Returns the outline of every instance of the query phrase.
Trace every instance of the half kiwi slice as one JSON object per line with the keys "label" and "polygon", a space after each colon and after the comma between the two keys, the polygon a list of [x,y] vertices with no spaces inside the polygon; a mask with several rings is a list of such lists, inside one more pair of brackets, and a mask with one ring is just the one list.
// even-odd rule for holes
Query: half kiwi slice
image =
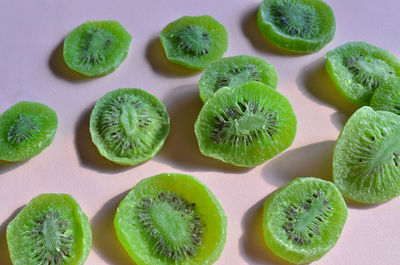
{"label": "half kiwi slice", "polygon": [[127,56],[132,37],[118,21],[87,21],[76,28],[68,35],[64,41],[64,59],[68,67],[84,75],[92,77],[100,76],[108,74],[112,72],[124,61]]}
{"label": "half kiwi slice", "polygon": [[223,209],[216,198],[206,186],[193,176],[181,174],[160,174],[140,181],[121,202],[117,209],[114,221],[115,228],[119,239],[126,250],[132,258],[138,265],[153,264],[213,264],[219,257],[225,245],[227,230],[227,218]]}
{"label": "half kiwi slice", "polygon": [[387,51],[383,49],[364,42],[349,42],[330,51],[326,55],[326,68],[334,83],[338,89],[348,101],[361,105],[369,105],[372,96],[375,90],[385,81],[394,77],[400,77],[400,60]]}
{"label": "half kiwi slice", "polygon": [[167,58],[171,61],[193,69],[204,69],[211,63],[221,58],[226,51],[228,46],[228,34],[224,26],[209,15],[205,15],[201,16],[184,16],[170,23],[164,28],[160,34],[161,43],[164,48]]}
{"label": "half kiwi slice", "polygon": [[382,111],[374,111],[372,108],[365,106],[356,111],[347,122],[338,138],[334,149],[333,160],[333,175],[334,181],[343,195],[353,200],[364,203],[376,203],[385,201],[400,195],[400,116],[390,112]]}
{"label": "half kiwi slice", "polygon": [[392,78],[385,82],[381,85],[375,90],[370,102],[371,107],[376,110],[380,110],[389,111],[394,113],[400,115],[400,78]]}
{"label": "half kiwi slice", "polygon": [[335,17],[331,8],[323,0],[263,0],[257,14],[257,24],[260,31],[264,37],[280,48],[286,50],[303,53],[311,53],[321,49],[332,40],[336,30]]}
{"label": "half kiwi slice", "polygon": [[0,160],[11,161],[22,161],[37,155],[52,143],[57,128],[58,120],[55,111],[43,104],[35,102],[22,101],[14,105],[5,111],[0,117]]}
{"label": "half kiwi slice", "polygon": [[121,88],[108,93],[98,100],[91,114],[90,121],[90,131],[93,143],[96,145],[101,155],[118,164],[125,165],[135,165],[151,159],[162,147],[169,132],[170,124],[170,120],[165,107],[159,99],[145,91],[137,88]]}
{"label": "half kiwi slice", "polygon": [[209,98],[218,90],[223,87],[231,87],[238,86],[251,81],[255,81],[260,82],[270,87],[276,89],[278,82],[278,76],[274,66],[270,64],[263,59],[257,57],[245,55],[236,56],[223,58],[211,64],[202,75],[199,82],[199,90],[201,99],[205,102]]}
{"label": "half kiwi slice", "polygon": [[69,194],[41,194],[30,201],[21,211],[9,224],[6,231],[7,241],[11,259],[14,265],[83,265],[89,254],[91,248],[92,238],[88,217],[82,211],[78,203]]}
{"label": "half kiwi slice", "polygon": [[277,255],[286,260],[296,264],[301,264],[311,262],[319,259],[332,249],[338,240],[345,223],[347,216],[347,208],[341,194],[337,188],[333,183],[319,179],[310,177],[295,179],[271,195],[264,204],[264,214],[263,219],[264,237],[266,245]]}
{"label": "half kiwi slice", "polygon": [[208,99],[201,110],[195,124],[195,132],[198,142],[200,150],[204,155],[212,157],[237,166],[246,167],[250,167],[258,165],[275,156],[290,146],[294,139],[296,132],[297,120],[290,103],[286,97],[265,85],[258,82],[250,82],[240,86],[231,88],[223,88],[216,92],[213,97]]}

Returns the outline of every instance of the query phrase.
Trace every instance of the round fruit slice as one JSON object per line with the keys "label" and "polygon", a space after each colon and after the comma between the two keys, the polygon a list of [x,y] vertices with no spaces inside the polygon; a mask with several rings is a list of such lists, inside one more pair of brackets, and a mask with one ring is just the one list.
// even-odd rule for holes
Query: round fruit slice
{"label": "round fruit slice", "polygon": [[11,259],[14,265],[83,265],[91,249],[92,237],[88,218],[82,211],[77,202],[69,194],[42,194],[32,199],[9,224],[6,231],[7,241]]}
{"label": "round fruit slice", "polygon": [[160,34],[161,43],[164,48],[167,58],[171,61],[193,69],[204,69],[211,63],[221,58],[226,51],[228,46],[228,34],[224,26],[210,16],[206,15],[194,17],[184,16],[172,22],[165,27]]}
{"label": "round fruit slice", "polygon": [[58,121],[56,113],[50,108],[44,104],[33,102],[23,101],[16,104],[4,112],[0,117],[0,160],[11,161],[22,161],[32,157],[38,154],[52,143],[57,127]]}
{"label": "round fruit slice", "polygon": [[347,208],[341,194],[337,188],[333,183],[319,179],[318,178],[299,178],[289,183],[271,195],[264,204],[264,214],[263,219],[264,237],[266,245],[277,255],[286,260],[296,264],[301,264],[311,262],[319,259],[332,249],[338,240],[345,223],[347,216]]}
{"label": "round fruit slice", "polygon": [[114,162],[123,165],[135,165],[146,161],[152,158],[162,147],[169,132],[170,125],[169,121],[169,117],[165,107],[159,99],[143,90],[135,88],[121,88],[108,93],[98,100],[91,114],[90,121],[90,131],[93,143],[96,145],[101,155]]}
{"label": "round fruit slice", "polygon": [[209,98],[201,110],[195,125],[195,131],[200,150],[204,155],[212,157],[237,166],[248,167],[256,166],[275,156],[290,146],[294,139],[296,132],[297,120],[290,104],[286,97],[272,89],[258,82],[250,82],[241,86],[232,88],[223,88],[216,92],[213,97]]}
{"label": "round fruit slice", "polygon": [[270,87],[276,89],[278,82],[278,76],[274,67],[261,58],[245,55],[241,55],[237,56],[223,58],[211,64],[202,75],[199,82],[199,86],[200,96],[203,102],[207,101],[216,91],[223,87],[232,87],[241,85],[251,81],[255,81],[260,82]]}
{"label": "round fruit slice", "polygon": [[260,31],[264,37],[280,48],[286,50],[303,53],[311,53],[321,49],[332,40],[335,33],[336,26],[335,21],[335,17],[331,8],[323,0],[264,0],[259,9],[257,15],[257,24]]}
{"label": "round fruit slice", "polygon": [[372,96],[375,90],[385,81],[395,76],[400,77],[400,60],[384,49],[374,46],[364,42],[349,42],[330,51],[326,55],[326,68],[334,83],[338,89],[348,101],[361,105],[369,105]]}
{"label": "round fruit slice", "polygon": [[139,265],[170,264],[213,264],[219,257],[225,245],[227,229],[227,218],[224,211],[219,202],[207,187],[193,176],[180,174],[160,174],[140,181],[121,202],[117,209],[114,224],[119,239],[133,260]]}
{"label": "round fruit slice", "polygon": [[372,97],[370,104],[371,107],[376,110],[380,110],[389,111],[394,113],[400,115],[400,78],[391,78],[376,89]]}
{"label": "round fruit slice", "polygon": [[132,37],[123,27],[118,21],[88,21],[76,28],[67,36],[64,42],[64,59],[66,63],[70,68],[87,76],[91,76],[92,77],[106,75],[114,71],[125,59],[128,53],[130,44]]}
{"label": "round fruit slice", "polygon": [[400,116],[387,111],[375,111],[369,107],[363,107],[352,115],[341,132],[334,148],[333,161],[333,175],[334,181],[343,195],[356,201],[364,203],[376,203],[388,200],[400,194]]}

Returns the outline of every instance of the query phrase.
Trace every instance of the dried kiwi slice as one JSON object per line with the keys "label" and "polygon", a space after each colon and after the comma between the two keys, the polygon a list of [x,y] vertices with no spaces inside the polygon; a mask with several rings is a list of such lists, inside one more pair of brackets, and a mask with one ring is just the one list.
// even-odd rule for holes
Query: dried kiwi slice
{"label": "dried kiwi slice", "polygon": [[224,26],[209,15],[205,15],[201,16],[184,16],[170,23],[164,28],[160,34],[161,43],[164,48],[167,58],[171,61],[193,69],[204,69],[211,63],[221,58],[226,51],[228,46],[228,34]]}
{"label": "dried kiwi slice", "polygon": [[263,0],[257,14],[257,24],[260,31],[264,37],[280,48],[286,50],[303,53],[311,53],[321,49],[332,40],[335,33],[336,26],[335,21],[335,17],[331,8],[323,0]]}
{"label": "dried kiwi slice", "polygon": [[58,121],[56,113],[49,107],[43,104],[34,102],[22,101],[9,108],[0,117],[0,160],[11,161],[22,161],[32,157],[38,154],[52,143],[57,127]]}
{"label": "dried kiwi slice", "polygon": [[69,194],[41,194],[31,200],[9,224],[6,231],[7,241],[11,259],[14,265],[83,265],[88,256],[91,248],[92,238],[88,217],[82,211],[78,203]]}
{"label": "dried kiwi slice", "polygon": [[326,69],[338,89],[348,101],[361,105],[369,105],[372,96],[374,92],[382,83],[391,78],[395,77],[400,77],[400,60],[387,51],[383,49],[364,42],[349,42],[330,51],[326,55]]}
{"label": "dried kiwi slice", "polygon": [[114,71],[124,61],[127,56],[132,37],[123,27],[118,21],[87,21],[76,28],[67,36],[64,42],[64,59],[66,63],[70,68],[87,76],[91,76],[92,77],[106,75]]}
{"label": "dried kiwi slice", "polygon": [[341,194],[337,188],[333,183],[319,179],[309,177],[295,179],[271,195],[264,204],[264,214],[263,219],[264,237],[266,245],[277,255],[284,259],[296,264],[308,263],[319,259],[327,253],[336,243],[344,226],[347,216],[347,208]]}
{"label": "dried kiwi slice", "polygon": [[356,201],[364,203],[376,203],[388,200],[400,194],[400,116],[387,111],[375,111],[371,108],[366,106],[361,108],[350,117],[338,138],[334,149],[333,160],[333,175],[334,181],[343,195]]}
{"label": "dried kiwi slice", "polygon": [[385,82],[381,85],[375,90],[370,102],[371,107],[376,110],[380,110],[389,111],[394,113],[400,115],[400,78],[392,78]]}
{"label": "dried kiwi slice", "polygon": [[236,56],[223,58],[211,64],[202,75],[199,82],[199,86],[200,96],[204,103],[218,90],[223,87],[231,87],[238,86],[251,81],[255,81],[263,83],[274,89],[277,87],[278,81],[278,76],[274,67],[261,58],[245,55]]}
{"label": "dried kiwi slice", "polygon": [[123,165],[135,165],[146,161],[152,158],[162,147],[169,132],[170,124],[170,120],[165,107],[159,99],[143,90],[135,88],[121,88],[108,93],[98,100],[91,114],[90,121],[90,131],[93,143],[96,145],[101,155],[114,162]]}
{"label": "dried kiwi slice", "polygon": [[117,209],[114,221],[115,228],[119,239],[133,260],[139,265],[168,264],[213,264],[219,257],[225,245],[227,229],[227,218],[223,209],[217,199],[206,186],[193,176],[181,174],[160,174],[140,181],[121,202]]}
{"label": "dried kiwi slice", "polygon": [[286,97],[272,89],[258,82],[250,82],[241,86],[230,88],[223,88],[216,92],[213,97],[209,98],[201,110],[195,125],[195,131],[200,150],[204,155],[212,157],[237,166],[250,167],[258,165],[275,156],[290,146],[294,139],[296,132],[297,120],[290,104]]}

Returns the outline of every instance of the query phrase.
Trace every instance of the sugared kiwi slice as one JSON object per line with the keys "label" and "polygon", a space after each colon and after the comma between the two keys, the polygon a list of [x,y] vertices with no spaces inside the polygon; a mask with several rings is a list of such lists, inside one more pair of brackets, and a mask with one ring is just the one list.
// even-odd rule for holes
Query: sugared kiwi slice
{"label": "sugared kiwi slice", "polygon": [[166,54],[167,58],[171,61],[193,69],[204,69],[212,62],[221,58],[227,49],[228,45],[228,34],[224,26],[209,15],[205,15],[201,16],[184,16],[170,23],[164,28],[160,34],[161,42]]}
{"label": "sugared kiwi slice", "polygon": [[132,37],[123,27],[118,21],[87,21],[76,28],[68,35],[64,41],[64,59],[66,63],[70,68],[87,76],[91,76],[92,77],[106,75],[114,71],[125,59],[128,53],[130,44]]}
{"label": "sugared kiwi slice", "polygon": [[356,201],[364,203],[376,203],[388,200],[400,194],[400,116],[390,112],[382,111],[375,111],[371,108],[366,106],[361,108],[353,114],[347,122],[339,136],[334,149],[333,160],[333,175],[334,181],[343,195]]}
{"label": "sugared kiwi slice", "polygon": [[90,131],[93,142],[97,147],[101,155],[114,162],[123,165],[135,165],[146,161],[152,158],[162,147],[169,132],[170,125],[169,121],[169,117],[165,107],[159,99],[143,90],[135,88],[121,88],[108,93],[98,100],[91,114],[90,121]]}
{"label": "sugared kiwi slice", "polygon": [[69,194],[41,194],[30,201],[21,211],[9,224],[6,231],[7,241],[11,259],[14,265],[83,265],[91,249],[92,237],[88,218],[82,211],[78,203]]}
{"label": "sugared kiwi slice", "polygon": [[290,146],[294,139],[296,132],[297,119],[287,98],[279,93],[263,84],[253,81],[237,87],[229,88],[223,88],[218,91],[210,98],[206,102],[201,110],[195,125],[195,131],[200,150],[204,155],[212,157],[237,166],[250,167],[258,165],[275,156]]}
{"label": "sugared kiwi slice", "polygon": [[368,105],[375,90],[385,81],[396,76],[400,78],[400,60],[387,51],[383,49],[364,42],[349,42],[330,51],[326,54],[326,68],[334,83],[338,89],[348,101],[361,105]]}
{"label": "sugared kiwi slice", "polygon": [[227,229],[227,218],[223,209],[217,199],[206,186],[193,176],[181,174],[160,174],[140,181],[121,202],[117,209],[114,221],[115,228],[119,239],[126,250],[135,262],[139,265],[170,264],[213,264],[219,257],[225,245]]}
{"label": "sugared kiwi slice", "polygon": [[22,161],[32,157],[38,154],[52,143],[57,127],[58,121],[55,111],[43,104],[34,102],[22,101],[7,109],[0,117],[0,160],[11,161]]}
{"label": "sugared kiwi slice", "polygon": [[400,78],[392,78],[385,82],[381,85],[375,90],[370,102],[371,107],[376,110],[380,110],[389,111],[400,115]]}
{"label": "sugared kiwi slice", "polygon": [[277,87],[278,81],[278,76],[274,67],[263,59],[257,57],[245,55],[236,56],[223,58],[211,64],[202,75],[199,82],[199,86],[200,96],[204,103],[218,90],[223,87],[231,87],[238,86],[251,81],[255,81],[263,83],[274,89]]}
{"label": "sugared kiwi slice", "polygon": [[277,255],[286,260],[296,264],[301,264],[311,262],[319,259],[334,247],[341,233],[347,217],[347,208],[341,194],[337,188],[333,183],[319,179],[309,177],[295,179],[271,195],[264,203],[264,214],[263,219],[264,237],[266,245]]}
{"label": "sugared kiwi slice", "polygon": [[335,17],[331,8],[323,0],[263,0],[257,14],[257,24],[260,31],[264,37],[280,48],[286,50],[303,53],[311,53],[319,50],[332,40],[335,33],[336,26],[335,21]]}

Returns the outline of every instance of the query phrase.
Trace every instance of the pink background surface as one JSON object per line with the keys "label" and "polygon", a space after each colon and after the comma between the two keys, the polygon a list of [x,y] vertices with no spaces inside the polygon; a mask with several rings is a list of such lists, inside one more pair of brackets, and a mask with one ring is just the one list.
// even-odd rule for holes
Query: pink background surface
{"label": "pink background surface", "polygon": [[[345,122],[356,108],[349,103],[337,92],[324,69],[324,56],[327,51],[349,41],[360,40],[382,47],[399,56],[400,1],[394,0],[377,1],[373,0],[327,1],[334,11],[338,23],[335,39],[319,52],[308,55],[289,55],[275,49],[262,38],[255,24],[255,13],[260,1],[221,0],[217,1],[178,0],[164,1],[106,1],[100,0],[70,1],[64,0],[6,1],[0,2],[0,60],[1,84],[0,113],[21,100],[37,101],[47,104],[58,113],[59,126],[53,143],[39,155],[25,162],[13,163],[0,162],[0,265],[10,264],[5,236],[5,227],[23,205],[40,193],[59,192],[72,194],[89,217],[93,233],[93,247],[86,264],[93,265],[111,264],[122,265],[134,265],[117,240],[112,223],[114,212],[120,200],[140,179],[164,172],[188,173],[197,177],[207,185],[221,201],[229,220],[227,244],[217,264],[288,264],[272,254],[264,245],[262,239],[261,216],[262,203],[269,194],[296,177],[313,176],[330,179],[332,150],[336,139]],[[225,25],[229,33],[229,47],[225,56],[244,54],[258,56],[265,59],[276,67],[280,79],[278,90],[291,101],[298,119],[298,131],[293,145],[279,156],[257,167],[245,170],[234,168],[200,154],[193,131],[193,125],[202,104],[198,94],[198,82],[201,72],[190,71],[166,61],[158,40],[158,34],[166,24],[184,15],[197,15],[210,14]],[[135,167],[123,167],[112,164],[100,156],[91,142],[88,130],[89,115],[96,100],[107,92],[122,87],[138,87],[156,95],[164,102],[171,117],[171,132],[161,152],[150,161]],[[400,230],[398,226],[400,214],[400,197],[380,205],[363,206],[348,201],[349,215],[341,237],[336,246],[316,264],[400,264]],[[73,28],[88,20],[102,20],[117,19],[133,36],[130,53],[118,70],[107,76],[94,79],[80,79],[64,65],[62,57],[62,41]]]}

